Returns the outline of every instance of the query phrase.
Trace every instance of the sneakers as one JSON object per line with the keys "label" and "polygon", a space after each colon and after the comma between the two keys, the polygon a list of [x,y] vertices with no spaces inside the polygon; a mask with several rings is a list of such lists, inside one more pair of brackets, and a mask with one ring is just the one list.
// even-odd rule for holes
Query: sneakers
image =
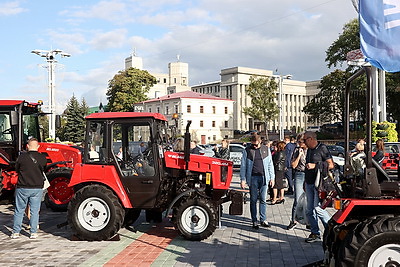
{"label": "sneakers", "polygon": [[259,228],[259,226],[257,222],[253,222],[252,227],[253,229],[258,230]]}
{"label": "sneakers", "polygon": [[260,225],[264,227],[269,228],[272,226],[270,225],[269,224],[267,221],[265,221],[260,224]]}
{"label": "sneakers", "polygon": [[16,239],[20,237],[20,234],[18,233],[12,233],[10,236],[11,239]]}
{"label": "sneakers", "polygon": [[305,242],[310,243],[314,242],[321,241],[321,238],[319,234],[315,234],[311,233],[308,238],[305,239]]}
{"label": "sneakers", "polygon": [[287,227],[287,230],[290,230],[294,228],[297,224],[296,222],[291,221]]}
{"label": "sneakers", "polygon": [[31,239],[36,239],[38,236],[38,234],[36,233],[31,233],[30,238]]}

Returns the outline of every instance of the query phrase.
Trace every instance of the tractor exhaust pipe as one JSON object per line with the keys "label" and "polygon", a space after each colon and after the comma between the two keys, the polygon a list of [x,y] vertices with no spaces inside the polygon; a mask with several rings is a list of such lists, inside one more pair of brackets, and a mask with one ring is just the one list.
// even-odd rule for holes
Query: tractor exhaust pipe
{"label": "tractor exhaust pipe", "polygon": [[185,169],[188,170],[188,164],[190,160],[190,150],[191,136],[189,130],[190,126],[192,122],[190,119],[187,123],[186,128],[186,130],[184,136],[184,159],[186,163],[186,165]]}

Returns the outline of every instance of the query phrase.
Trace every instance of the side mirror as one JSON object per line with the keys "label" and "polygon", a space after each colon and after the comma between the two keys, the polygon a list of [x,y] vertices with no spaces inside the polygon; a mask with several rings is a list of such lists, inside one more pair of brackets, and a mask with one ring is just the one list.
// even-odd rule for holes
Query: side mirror
{"label": "side mirror", "polygon": [[11,111],[10,118],[11,127],[12,126],[17,126],[18,124],[18,113],[15,111]]}

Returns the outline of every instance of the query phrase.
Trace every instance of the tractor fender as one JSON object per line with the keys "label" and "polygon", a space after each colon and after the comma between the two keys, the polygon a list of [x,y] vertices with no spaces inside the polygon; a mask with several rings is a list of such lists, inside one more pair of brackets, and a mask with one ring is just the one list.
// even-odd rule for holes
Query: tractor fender
{"label": "tractor fender", "polygon": [[177,196],[174,199],[168,207],[166,214],[165,212],[165,217],[167,217],[170,213],[176,202],[182,198],[183,197],[190,194],[195,192],[196,193],[200,196],[203,196],[204,198],[204,194],[201,193],[205,190],[203,189],[191,189],[186,191],[185,191],[181,193]]}
{"label": "tractor fender", "polygon": [[76,164],[73,171],[72,175],[71,180],[68,186],[78,186],[81,184],[92,184],[94,183],[103,184],[110,188],[118,197],[124,208],[133,208],[133,207],[129,199],[128,195],[119,178],[119,176],[114,165],[104,165],[82,164]]}

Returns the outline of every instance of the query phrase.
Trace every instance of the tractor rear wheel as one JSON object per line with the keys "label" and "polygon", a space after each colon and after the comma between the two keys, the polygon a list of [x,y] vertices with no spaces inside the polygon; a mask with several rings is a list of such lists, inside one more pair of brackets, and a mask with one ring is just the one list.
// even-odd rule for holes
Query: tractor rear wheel
{"label": "tractor rear wheel", "polygon": [[216,228],[217,224],[217,213],[216,209],[211,202],[205,199],[199,198],[194,199],[189,199],[181,204],[177,209],[175,223],[177,228],[180,232],[186,239],[191,240],[197,241],[205,239],[212,235]]}
{"label": "tractor rear wheel", "polygon": [[339,251],[339,255],[336,260],[341,260],[341,262],[336,262],[337,266],[354,266],[358,267],[381,266],[400,266],[400,217],[393,217],[393,215],[382,215],[367,220],[358,224],[354,230],[354,231],[348,233]]}
{"label": "tractor rear wheel", "polygon": [[68,187],[71,177],[71,169],[61,168],[53,170],[46,174],[47,177],[50,183],[50,187],[47,189],[47,193],[45,195],[44,201],[47,207],[55,211],[67,211],[69,201],[71,200],[74,194],[74,190],[72,187]]}
{"label": "tractor rear wheel", "polygon": [[108,240],[114,236],[120,229],[123,223],[125,211],[115,194],[109,189],[101,185],[88,185],[77,191],[69,204],[68,211],[68,221],[72,229],[80,239],[91,241],[96,240]]}

